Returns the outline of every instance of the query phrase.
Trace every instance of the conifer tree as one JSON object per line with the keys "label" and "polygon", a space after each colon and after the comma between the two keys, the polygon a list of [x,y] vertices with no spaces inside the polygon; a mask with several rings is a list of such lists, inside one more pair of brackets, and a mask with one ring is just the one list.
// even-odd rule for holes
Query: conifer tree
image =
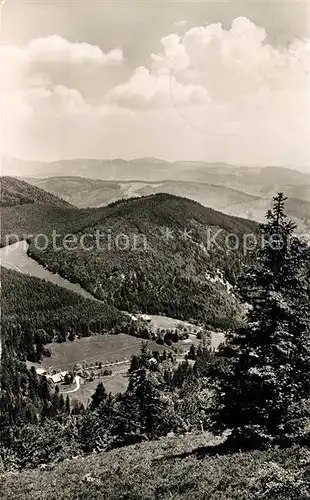
{"label": "conifer tree", "polygon": [[144,366],[142,366],[130,374],[129,385],[125,395],[126,407],[130,408],[128,416],[131,420],[131,423],[136,425],[140,434],[145,434],[149,439],[153,439],[158,435],[162,435],[160,429],[163,423],[162,417],[165,407],[165,403],[160,392],[160,384],[155,374]]}
{"label": "conifer tree", "polygon": [[285,198],[281,192],[274,200],[273,210],[268,212],[266,223],[261,226],[263,244],[259,250],[255,265],[248,269],[238,287],[239,295],[248,308],[247,319],[247,326],[232,332],[226,336],[226,343],[219,350],[216,363],[211,366],[209,372],[215,391],[216,410],[212,416],[212,429],[221,432],[228,429],[232,431],[231,436],[252,446],[262,445],[271,442],[291,443],[309,436],[310,410],[310,290],[309,282],[310,256],[308,245],[295,235],[295,225],[286,220],[284,208]]}
{"label": "conifer tree", "polygon": [[59,407],[59,402],[60,398],[59,391],[59,387],[56,385],[54,393],[52,397],[52,405],[54,414],[55,416],[58,412],[60,408]]}
{"label": "conifer tree", "polygon": [[79,434],[81,443],[84,450],[88,452],[94,450],[101,450],[108,449],[113,440],[111,433],[118,433],[119,429],[117,427],[117,416],[114,408],[115,404],[114,398],[112,395],[105,392],[105,396],[96,408],[93,408],[91,403],[85,411],[83,404],[79,409],[82,416]]}
{"label": "conifer tree", "polygon": [[59,399],[59,400],[58,404],[60,413],[63,413],[65,406],[65,402],[63,394],[60,394]]}
{"label": "conifer tree", "polygon": [[190,350],[189,351],[187,355],[187,358],[191,360],[195,360],[196,358],[196,349],[194,345],[195,344],[191,344]]}
{"label": "conifer tree", "polygon": [[135,355],[133,355],[131,359],[131,365],[130,363],[129,373],[134,371],[138,368],[139,364],[138,357]]}
{"label": "conifer tree", "polygon": [[65,413],[69,415],[70,415],[70,399],[68,395],[67,395],[65,403]]}
{"label": "conifer tree", "polygon": [[28,403],[25,409],[25,416],[28,422],[32,424],[37,424],[38,422],[38,420],[35,406],[31,403]]}
{"label": "conifer tree", "polygon": [[49,401],[51,398],[51,391],[50,384],[48,380],[44,374],[40,379],[39,386],[39,394],[41,399],[44,400]]}
{"label": "conifer tree", "polygon": [[54,414],[53,406],[52,406],[51,402],[46,399],[44,399],[41,411],[41,420],[43,421],[47,418],[52,417]]}
{"label": "conifer tree", "polygon": [[105,388],[102,382],[99,382],[95,391],[91,397],[92,400],[90,404],[90,408],[93,410],[99,407],[99,406],[107,397],[107,393]]}

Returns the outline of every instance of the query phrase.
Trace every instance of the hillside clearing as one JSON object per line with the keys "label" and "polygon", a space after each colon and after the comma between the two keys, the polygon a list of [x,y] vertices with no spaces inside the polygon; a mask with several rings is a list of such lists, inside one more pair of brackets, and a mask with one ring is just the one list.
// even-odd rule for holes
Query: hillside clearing
{"label": "hillside clearing", "polygon": [[281,471],[287,469],[291,472],[302,455],[306,456],[307,450],[299,448],[290,449],[223,454],[219,441],[206,434],[191,434],[178,438],[172,437],[153,442],[138,444],[106,453],[94,454],[83,458],[77,457],[73,460],[67,460],[57,465],[25,472],[5,474],[0,478],[2,490],[1,498],[8,500],[88,500],[203,500],[261,500],[261,496],[255,492],[261,477],[274,469]]}
{"label": "hillside clearing", "polygon": [[85,362],[90,365],[100,362],[104,364],[113,363],[126,360],[130,360],[132,355],[140,353],[142,340],[126,334],[121,334],[113,335],[105,334],[103,335],[95,335],[79,339],[72,342],[68,341],[60,344],[55,342],[47,345],[51,352],[51,357],[43,359],[41,367],[51,370],[73,370],[75,364]]}

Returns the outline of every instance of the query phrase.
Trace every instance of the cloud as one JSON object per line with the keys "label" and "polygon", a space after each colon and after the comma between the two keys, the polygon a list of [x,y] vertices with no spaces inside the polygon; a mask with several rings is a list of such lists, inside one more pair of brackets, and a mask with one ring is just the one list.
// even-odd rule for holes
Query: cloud
{"label": "cloud", "polygon": [[170,74],[175,73],[176,70],[185,70],[190,64],[190,60],[185,47],[181,42],[181,37],[176,34],[171,34],[160,39],[164,48],[164,52],[157,54],[151,54],[152,64],[152,69],[155,74]]}
{"label": "cloud", "polygon": [[[182,107],[190,104],[205,103],[207,95],[213,101],[214,105],[251,106],[258,98],[263,104],[270,101],[271,96],[275,97],[284,89],[293,99],[299,92],[303,100],[309,82],[309,42],[296,41],[289,46],[277,49],[266,43],[267,34],[263,28],[258,27],[246,18],[241,17],[234,20],[229,31],[225,30],[220,23],[191,28],[181,37],[175,33],[162,38],[163,52],[151,55],[151,68],[140,67],[135,70],[129,81],[116,87],[111,93],[114,100],[132,107],[144,105],[155,106],[167,106],[167,97],[172,91],[174,100]],[[169,91],[169,82],[172,78],[172,83]]]}
{"label": "cloud", "polygon": [[36,115],[49,115],[62,116],[63,114],[70,115],[86,114],[90,112],[91,108],[84,100],[81,94],[76,89],[68,88],[62,85],[55,85],[50,88],[41,88],[39,87],[28,90],[24,96],[24,100],[31,108]]}
{"label": "cloud", "polygon": [[266,43],[266,33],[264,29],[256,26],[249,20],[241,17],[234,20],[230,30],[225,30],[220,23],[189,29],[182,38],[177,35],[171,35],[162,39],[163,53],[153,56],[157,73],[165,71],[170,72],[180,81],[193,83],[204,87],[216,102],[236,103],[261,94],[264,91],[273,93],[280,89],[286,88],[292,93],[306,88],[309,83],[309,42],[303,41],[296,41],[289,46],[277,49]]}
{"label": "cloud", "polygon": [[2,109],[6,117],[13,116],[22,116],[34,114],[43,115],[69,115],[91,113],[91,107],[86,101],[80,88],[87,78],[102,79],[104,72],[122,64],[124,59],[122,51],[119,47],[105,53],[97,46],[86,43],[71,42],[57,35],[32,40],[26,47],[20,47],[4,45],[0,47],[0,60],[2,80],[1,97]]}
{"label": "cloud", "polygon": [[70,69],[76,66],[92,68],[105,67],[121,64],[124,61],[122,49],[118,48],[113,49],[105,53],[97,46],[86,43],[72,42],[57,35],[53,35],[42,38],[35,39],[29,42],[27,46],[23,47],[19,47],[10,45],[1,45],[0,58],[2,65],[8,67],[16,72],[38,72],[41,67],[44,71],[52,68],[55,64],[63,68],[64,65],[70,65]]}
{"label": "cloud", "polygon": [[290,44],[275,47],[269,43],[266,31],[246,18],[241,17],[234,20],[228,30],[219,23],[189,28],[182,37],[176,33],[169,33],[161,39],[161,51],[150,54],[149,63],[132,69],[118,47],[106,53],[98,47],[85,43],[74,43],[57,36],[32,41],[26,47],[4,46],[0,47],[0,60],[2,75],[2,114],[5,120],[5,144],[7,154],[23,155],[25,151],[34,158],[38,149],[41,157],[47,156],[57,158],[60,146],[63,156],[99,156],[120,157],[156,156],[171,159],[181,158],[256,164],[307,164],[310,160],[308,141],[310,130],[310,41],[302,39],[292,40]]}
{"label": "cloud", "polygon": [[158,109],[173,107],[183,122],[204,140],[207,136],[220,139],[223,145],[227,145],[234,158],[252,158],[254,163],[260,158],[270,158],[272,162],[294,163],[302,163],[301,158],[309,158],[309,147],[306,151],[307,137],[310,132],[310,81],[309,77],[310,61],[310,40],[294,40],[288,45],[277,48],[267,43],[267,34],[264,28],[258,27],[245,17],[235,18],[229,30],[224,29],[221,23],[199,26],[189,29],[182,38],[174,33],[162,38],[162,52],[151,55],[150,68],[138,67],[126,83],[116,86],[110,93],[110,98],[115,104],[137,110],[141,108]]}
{"label": "cloud", "polygon": [[57,35],[36,39],[30,42],[24,51],[30,63],[38,64],[42,63],[44,64],[53,62],[74,65],[83,65],[106,66],[114,65],[123,62],[123,54],[121,49],[117,48],[105,53],[99,47],[87,43],[71,42]]}
{"label": "cloud", "polygon": [[[165,74],[155,75],[143,66],[136,69],[128,82],[117,86],[109,92],[108,97],[109,100],[127,108],[145,108],[170,107],[174,105],[174,99],[182,105],[195,105],[209,102],[208,92],[204,88],[191,84],[186,85],[179,83],[173,75]],[[173,96],[171,93],[173,87]]]}

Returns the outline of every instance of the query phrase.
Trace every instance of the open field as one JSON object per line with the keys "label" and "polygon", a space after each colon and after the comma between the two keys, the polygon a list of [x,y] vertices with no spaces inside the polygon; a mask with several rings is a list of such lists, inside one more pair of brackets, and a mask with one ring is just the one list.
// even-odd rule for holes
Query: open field
{"label": "open field", "polygon": [[62,343],[51,343],[46,345],[51,351],[51,358],[43,358],[42,365],[45,369],[66,370],[72,370],[75,364],[85,362],[89,365],[94,364],[101,361],[104,364],[113,363],[131,359],[132,355],[139,353],[141,348],[142,340],[125,334],[114,335],[107,334],[103,335],[96,335]]}
{"label": "open field", "polygon": [[[189,338],[185,340],[177,343],[178,347],[182,348],[182,351],[189,349],[191,344],[198,345],[199,341],[196,337],[196,333],[200,332],[204,329],[200,326],[197,326],[191,323],[173,318],[164,316],[154,315],[149,315],[150,319],[151,317],[150,325],[155,332],[158,329],[167,329],[176,330],[174,329],[182,330],[186,329],[189,334]],[[211,343],[212,347],[217,348],[219,344],[224,341],[224,334],[220,332],[215,332],[211,332]]]}
{"label": "open field", "polygon": [[[99,382],[103,382],[105,387],[108,392],[116,393],[125,391],[128,384],[128,380],[126,376],[132,356],[140,353],[143,340],[124,334],[112,335],[106,334],[78,339],[72,342],[68,341],[64,343],[51,343],[47,345],[52,354],[50,358],[44,358],[41,364],[36,364],[35,367],[43,367],[49,371],[72,371],[75,365],[85,362],[89,365],[87,369],[89,373],[96,364],[100,361],[106,369],[112,370],[112,375],[96,377],[94,380],[86,380],[80,377],[80,388],[76,391],[72,392],[76,385],[69,386],[61,384],[59,387],[61,392],[70,396],[71,400],[78,400],[86,404],[96,388]],[[150,349],[159,351],[170,350],[169,347],[159,345],[152,341],[148,341],[148,345]]]}
{"label": "open field", "polygon": [[[68,341],[64,343],[51,343],[47,345],[51,352],[51,357],[47,358],[43,358],[42,363],[36,365],[36,367],[43,367],[49,371],[55,370],[56,371],[73,370],[75,364],[86,362],[89,368],[99,362],[108,368],[114,368],[108,364],[123,363],[115,366],[119,372],[122,369],[125,363],[130,361],[132,356],[140,353],[143,340],[126,334],[118,334],[116,335],[104,334],[77,339],[72,342]],[[173,345],[179,348],[180,354],[188,351],[191,344],[197,345],[200,343],[195,334],[190,333],[188,339],[181,341]],[[149,348],[156,351],[171,351],[171,347],[160,345],[152,341],[147,341]],[[211,332],[212,346],[216,348],[220,342],[223,342],[224,338],[222,333]],[[171,318],[159,317],[163,320],[161,324],[176,323],[178,321]]]}
{"label": "open field", "polygon": [[128,364],[124,364],[117,372],[116,369],[112,376],[107,376],[96,378],[92,381],[88,381],[84,384],[82,378],[81,383],[79,390],[73,393],[69,394],[71,401],[78,400],[86,406],[100,381],[102,382],[107,392],[111,392],[112,394],[121,393],[125,392],[127,388],[128,383],[128,379],[126,374],[129,366]]}
{"label": "open field", "polygon": [[[96,365],[101,361],[103,369],[112,370],[112,375],[96,377],[92,380],[80,378],[80,388],[74,392],[76,385],[68,386],[60,385],[61,392],[69,395],[71,400],[78,400],[86,405],[97,386],[102,381],[107,391],[114,394],[125,391],[128,384],[127,373],[132,355],[139,355],[144,340],[125,334],[112,335],[106,334],[104,335],[96,335],[62,343],[51,343],[47,345],[51,352],[51,357],[42,359],[42,363],[34,365],[38,367],[43,367],[50,372],[55,371],[73,371],[76,364],[87,364],[87,371],[89,375],[92,370],[98,375],[98,369]],[[151,324],[153,328],[180,329],[185,327],[192,332],[201,329],[193,325],[170,318],[161,316],[152,316]],[[181,362],[192,344],[198,347],[199,343],[195,333],[189,333],[189,338],[172,345],[178,347],[177,361]],[[155,351],[171,351],[172,346],[160,345],[152,341],[147,341],[149,348]],[[212,338],[212,346],[216,347],[223,339],[223,334],[213,333]]]}
{"label": "open field", "polygon": [[150,325],[155,329],[159,328],[164,329],[177,329],[181,330],[186,328],[190,332],[197,332],[202,330],[202,328],[191,323],[184,321],[165,316],[153,315],[148,315],[151,319]]}
{"label": "open field", "polygon": [[[41,364],[36,367],[43,367],[48,370],[53,370],[60,371],[67,370],[69,371],[73,369],[75,364],[85,361],[89,367],[101,361],[105,365],[126,361],[130,361],[132,356],[140,353],[143,340],[126,334],[119,334],[115,335],[106,334],[102,335],[95,335],[62,343],[51,343],[46,345],[51,351],[51,357],[43,359]],[[148,341],[148,345],[150,349],[160,351],[169,350],[169,347],[159,345],[152,341]]]}

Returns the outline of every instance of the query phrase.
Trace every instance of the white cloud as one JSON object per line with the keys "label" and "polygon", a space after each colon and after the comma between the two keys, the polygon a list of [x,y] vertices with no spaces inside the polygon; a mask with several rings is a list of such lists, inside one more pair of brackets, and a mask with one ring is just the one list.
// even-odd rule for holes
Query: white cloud
{"label": "white cloud", "polygon": [[24,47],[20,47],[9,45],[1,45],[0,57],[1,63],[5,68],[8,67],[12,70],[23,72],[27,71],[31,72],[39,69],[41,64],[45,70],[52,64],[57,64],[61,66],[69,64],[71,68],[76,65],[93,67],[104,66],[106,67],[120,64],[124,61],[122,49],[117,48],[105,53],[97,46],[86,43],[72,42],[57,35],[52,35],[44,38],[40,38],[30,41],[28,45]]}
{"label": "white cloud", "polygon": [[30,42],[24,51],[30,63],[42,63],[44,64],[52,62],[74,65],[83,65],[106,66],[118,64],[123,61],[123,54],[121,49],[117,48],[105,53],[99,47],[87,43],[71,42],[57,35],[36,39]]}
{"label": "white cloud", "polygon": [[53,85],[55,86],[45,88],[39,87],[30,89],[25,93],[24,98],[25,102],[30,106],[36,115],[51,115],[62,116],[63,114],[70,115],[88,114],[91,110],[90,106],[86,103],[80,93],[76,89],[68,88],[62,85]]}
{"label": "white cloud", "polygon": [[[266,31],[245,18],[236,18],[228,30],[219,23],[189,28],[182,37],[173,32],[161,39],[162,52],[150,55],[149,64],[137,67],[121,82],[119,74],[107,88],[106,82],[111,72],[117,71],[123,60],[121,48],[105,53],[99,48],[85,43],[74,43],[57,36],[32,41],[24,48],[9,46],[0,48],[0,60],[2,76],[2,114],[8,123],[5,129],[6,147],[9,154],[22,154],[30,150],[33,158],[37,147],[42,156],[58,157],[58,144],[65,149],[61,155],[74,156],[156,156],[170,159],[181,158],[256,164],[304,164],[310,161],[308,141],[310,128],[309,41],[300,39],[281,47],[275,47],[268,43]],[[94,93],[84,91],[95,81],[97,94],[91,102]],[[71,137],[70,141],[64,141],[64,134]]]}
{"label": "white cloud", "polygon": [[[8,46],[4,45],[0,47],[1,87],[1,104],[4,117],[9,117],[31,115],[67,115],[83,114],[92,112],[91,106],[87,103],[79,88],[79,84],[85,76],[93,78],[102,78],[102,71],[110,71],[108,69],[123,63],[123,54],[121,49],[117,48],[105,53],[97,46],[86,43],[71,42],[57,35],[33,40],[25,47]],[[73,80],[73,84],[68,84],[66,80]]]}
{"label": "white cloud", "polygon": [[233,22],[230,30],[224,30],[220,23],[190,29],[182,39],[176,35],[163,38],[164,53],[152,57],[156,62],[157,71],[168,69],[179,79],[200,85],[207,89],[211,96],[216,101],[233,103],[259,93],[263,88],[271,92],[275,92],[283,87],[295,92],[299,88],[304,90],[309,83],[308,77],[309,63],[309,42],[299,41],[281,49],[276,49],[266,43],[266,33],[264,29],[257,27],[246,18],[237,18]]}
{"label": "white cloud", "polygon": [[176,34],[170,34],[162,39],[163,52],[151,55],[151,68],[139,67],[128,81],[110,92],[115,103],[135,109],[142,107],[169,107],[169,98],[183,122],[204,140],[207,136],[220,139],[224,150],[226,144],[234,160],[253,157],[252,164],[269,157],[271,162],[302,164],[309,155],[306,139],[310,132],[310,40],[295,40],[288,45],[276,48],[267,43],[267,35],[264,29],[256,26],[248,19],[242,17],[234,20],[229,30],[225,30],[220,23],[191,28],[181,37]]}
{"label": "white cloud", "polygon": [[[108,97],[111,101],[125,107],[132,108],[170,107],[174,105],[174,100],[183,105],[192,105],[206,103],[209,101],[208,91],[200,86],[189,84],[185,85],[177,81],[173,75],[165,74],[155,75],[144,67],[139,67],[134,72],[132,76],[128,82],[117,86],[109,92]],[[173,95],[170,94],[173,90]]]}
{"label": "white cloud", "polygon": [[161,42],[164,48],[164,52],[157,54],[151,54],[152,64],[152,69],[155,74],[159,74],[166,73],[170,74],[176,71],[176,70],[180,71],[184,70],[189,66],[190,62],[185,46],[181,42],[181,37],[176,34],[172,34],[162,38]]}
{"label": "white cloud", "polygon": [[[266,33],[264,29],[256,26],[249,20],[241,17],[234,20],[230,30],[225,30],[220,23],[189,29],[182,38],[175,33],[162,38],[163,52],[151,55],[151,69],[141,67],[136,69],[129,81],[116,87],[111,93],[113,100],[131,107],[140,107],[142,103],[146,106],[166,106],[169,95],[173,92],[173,101],[182,106],[206,102],[206,96],[212,99],[214,106],[246,106],[259,100],[264,104],[268,95],[268,106],[273,96],[276,100],[279,92],[286,89],[288,99],[300,93],[300,98],[304,100],[309,81],[309,42],[303,41],[295,42],[289,46],[277,49],[266,43]],[[287,106],[284,100],[283,107]]]}

